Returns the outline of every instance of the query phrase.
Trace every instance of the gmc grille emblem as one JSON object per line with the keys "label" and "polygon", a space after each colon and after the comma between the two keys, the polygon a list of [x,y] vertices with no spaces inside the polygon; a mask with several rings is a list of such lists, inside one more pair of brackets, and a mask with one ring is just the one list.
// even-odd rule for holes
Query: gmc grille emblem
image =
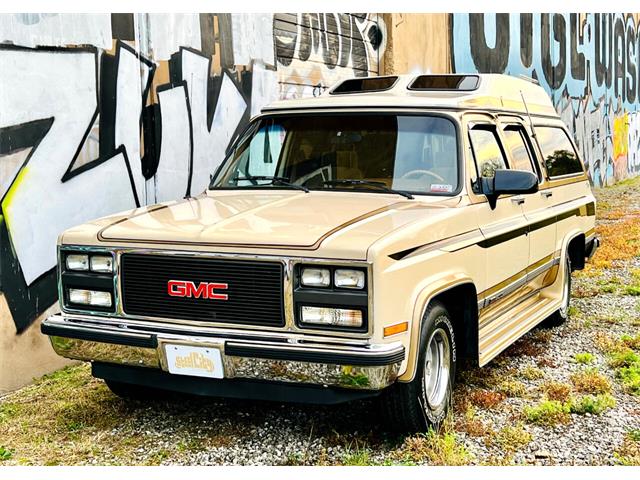
{"label": "gmc grille emblem", "polygon": [[167,291],[170,296],[178,297],[201,298],[215,300],[228,300],[228,295],[225,293],[217,293],[216,290],[228,290],[228,283],[214,283],[202,282],[197,285],[191,281],[169,280],[167,284]]}

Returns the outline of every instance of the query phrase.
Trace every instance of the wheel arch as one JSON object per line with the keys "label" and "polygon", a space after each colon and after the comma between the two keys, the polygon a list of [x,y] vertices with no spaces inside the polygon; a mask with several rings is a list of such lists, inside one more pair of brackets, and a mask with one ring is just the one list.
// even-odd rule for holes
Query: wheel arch
{"label": "wheel arch", "polygon": [[572,270],[582,270],[585,265],[586,243],[586,238],[585,233],[578,229],[574,229],[568,233],[563,240],[561,248],[560,260],[564,262],[566,254],[568,254],[571,261]]}
{"label": "wheel arch", "polygon": [[443,303],[451,315],[454,329],[454,336],[456,340],[457,357],[468,358],[478,362],[478,317],[477,290],[472,279],[464,274],[458,274],[451,277],[434,282],[420,292],[415,303],[411,327],[410,345],[406,371],[397,379],[402,382],[411,382],[415,376],[420,336],[425,312],[433,301],[439,301]]}

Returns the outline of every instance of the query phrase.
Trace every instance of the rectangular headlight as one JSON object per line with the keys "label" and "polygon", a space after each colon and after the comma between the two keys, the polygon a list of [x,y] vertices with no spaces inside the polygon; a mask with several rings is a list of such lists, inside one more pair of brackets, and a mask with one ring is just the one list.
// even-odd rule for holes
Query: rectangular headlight
{"label": "rectangular headlight", "polygon": [[86,254],[68,254],[66,257],[66,265],[67,269],[77,271],[89,271],[89,256]]}
{"label": "rectangular headlight", "polygon": [[113,273],[113,257],[109,256],[103,256],[93,255],[90,259],[90,267],[91,271],[102,273]]}
{"label": "rectangular headlight", "polygon": [[334,273],[334,283],[336,287],[340,288],[344,288],[363,289],[365,284],[365,274],[362,270],[340,269],[336,269]]}
{"label": "rectangular headlight", "polygon": [[329,287],[331,280],[331,274],[329,269],[321,268],[307,268],[302,269],[301,284],[308,287]]}
{"label": "rectangular headlight", "polygon": [[363,315],[361,310],[357,310],[337,308],[322,307],[306,306],[302,306],[301,313],[301,322],[307,324],[312,324],[345,327],[362,327],[363,323]]}
{"label": "rectangular headlight", "polygon": [[88,305],[102,307],[111,307],[112,305],[111,293],[109,292],[70,288],[68,291],[69,301],[71,303],[82,305]]}

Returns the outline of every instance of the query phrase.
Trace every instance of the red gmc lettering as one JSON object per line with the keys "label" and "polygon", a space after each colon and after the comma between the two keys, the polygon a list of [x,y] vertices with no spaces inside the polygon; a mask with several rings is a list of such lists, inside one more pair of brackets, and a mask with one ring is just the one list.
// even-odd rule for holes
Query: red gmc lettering
{"label": "red gmc lettering", "polygon": [[181,297],[191,297],[218,300],[228,300],[228,295],[225,293],[217,293],[216,290],[228,290],[228,283],[215,283],[201,282],[196,286],[194,282],[189,281],[169,280],[167,284],[167,292],[170,296]]}

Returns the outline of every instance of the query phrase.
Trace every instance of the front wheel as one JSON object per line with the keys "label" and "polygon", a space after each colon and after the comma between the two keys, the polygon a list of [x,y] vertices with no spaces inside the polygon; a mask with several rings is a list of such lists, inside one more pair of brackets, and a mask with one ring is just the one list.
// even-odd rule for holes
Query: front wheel
{"label": "front wheel", "polygon": [[444,305],[439,302],[431,302],[423,318],[415,377],[410,383],[397,383],[388,388],[381,397],[381,404],[386,421],[392,429],[408,432],[424,431],[430,428],[439,428],[448,413],[451,403],[456,364],[456,348],[454,332],[450,316]]}

